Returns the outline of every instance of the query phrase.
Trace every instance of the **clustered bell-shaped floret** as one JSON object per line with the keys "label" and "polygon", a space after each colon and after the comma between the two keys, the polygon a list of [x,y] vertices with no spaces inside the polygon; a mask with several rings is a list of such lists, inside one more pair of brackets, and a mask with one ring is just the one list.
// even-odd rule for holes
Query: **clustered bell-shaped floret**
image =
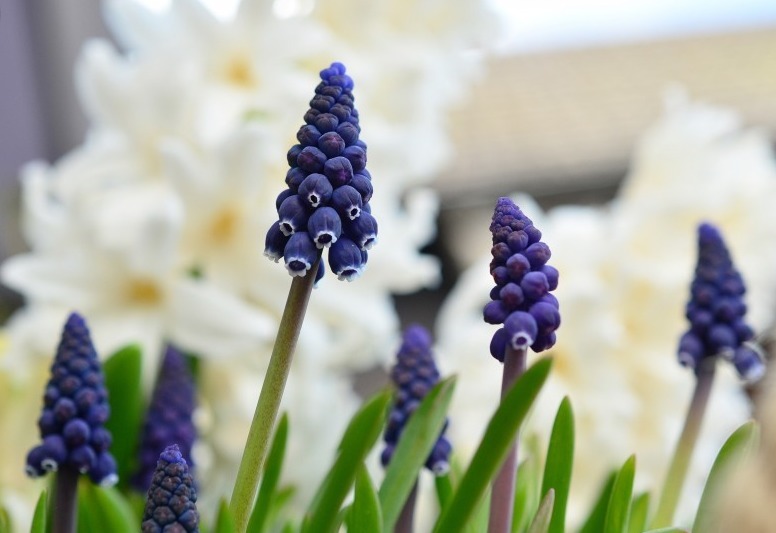
{"label": "clustered bell-shaped floret", "polygon": [[744,302],[745,286],[741,275],[735,268],[720,231],[709,223],[703,223],[698,228],[698,258],[694,279],[691,285],[691,296],[686,308],[686,316],[691,326],[681,337],[678,350],[678,359],[681,364],[699,371],[708,359],[720,356],[731,361],[742,378],[755,381],[765,373],[765,367],[761,356],[755,345],[750,342],[754,336],[753,329],[745,322],[746,306]]}
{"label": "clustered bell-shaped floret", "polygon": [[483,316],[487,323],[504,326],[495,332],[491,342],[490,350],[493,357],[503,362],[507,347],[517,350],[531,347],[536,353],[551,348],[556,342],[556,331],[560,324],[559,301],[550,293],[558,286],[558,270],[546,263],[551,257],[550,248],[541,240],[541,233],[527,216],[508,198],[503,197],[498,200],[490,228],[493,237],[492,258],[490,270],[496,284],[490,294],[491,301],[484,307]]}
{"label": "clustered bell-shaped floret", "polygon": [[[395,401],[388,420],[384,437],[386,445],[381,456],[382,466],[388,466],[401,434],[409,418],[425,396],[439,380],[440,376],[433,358],[431,350],[432,339],[428,331],[420,325],[412,325],[404,333],[403,342],[397,355],[397,361],[391,372],[391,378],[396,387]],[[446,423],[425,463],[426,467],[437,475],[442,475],[449,470],[449,457],[452,448],[449,440],[445,437]]]}
{"label": "clustered bell-shaped floret", "polygon": [[147,493],[147,497],[141,529],[143,533],[168,533],[199,532],[199,516],[196,506],[197,494],[195,486],[187,464],[177,445],[172,445],[164,449],[160,455]]}
{"label": "clustered bell-shaped floret", "polygon": [[[358,111],[354,108],[353,82],[341,63],[332,63],[330,67],[320,72],[322,82],[317,86],[308,111],[304,116],[305,123],[297,133],[298,144],[292,146],[287,155],[289,167],[285,181],[288,187],[277,197],[276,204],[279,220],[270,227],[265,240],[265,255],[276,262],[282,258],[289,273],[293,276],[305,276],[323,249],[328,248],[328,265],[339,279],[351,281],[363,273],[368,257],[367,251],[377,242],[377,221],[372,217],[369,204],[373,191],[370,173],[366,170],[367,146],[359,138],[360,131]],[[316,275],[316,281],[322,277],[325,270],[321,262]]]}
{"label": "clustered bell-shaped floret", "polygon": [[109,450],[113,438],[105,425],[110,413],[102,370],[85,321],[80,315],[73,313],[67,319],[51,370],[51,377],[45,389],[43,410],[38,421],[42,442],[28,453],[25,472],[33,478],[61,468],[71,468],[83,474],[88,474],[94,483],[104,486],[113,486],[118,479],[115,461]]}
{"label": "clustered bell-shaped floret", "polygon": [[146,415],[138,451],[139,467],[132,481],[133,486],[141,492],[147,491],[154,473],[159,455],[168,445],[177,444],[183,456],[191,467],[191,452],[197,433],[192,417],[194,412],[196,391],[193,377],[183,354],[172,346],[168,346],[165,353]]}

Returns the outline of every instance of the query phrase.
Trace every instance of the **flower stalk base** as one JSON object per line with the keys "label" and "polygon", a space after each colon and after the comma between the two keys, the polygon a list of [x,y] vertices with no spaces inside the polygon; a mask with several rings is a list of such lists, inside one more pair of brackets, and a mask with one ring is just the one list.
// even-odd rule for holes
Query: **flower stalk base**
{"label": "flower stalk base", "polygon": [[[507,533],[511,532],[517,464],[518,444],[518,436],[516,435],[515,440],[502,466],[493,482],[492,489],[488,533]],[[509,345],[505,352],[501,395],[502,399],[512,387],[518,378],[525,372],[527,350],[523,349],[514,349]]]}
{"label": "flower stalk base", "polygon": [[52,533],[75,533],[77,529],[77,497],[79,473],[74,469],[65,465],[57,471],[55,478],[54,496],[52,510]]}
{"label": "flower stalk base", "polygon": [[302,277],[294,277],[291,286],[279,327],[275,343],[256,408],[239,468],[230,504],[237,531],[245,533],[257,492],[263,466],[289,372],[292,360],[320,261],[320,251],[318,257],[306,275]]}

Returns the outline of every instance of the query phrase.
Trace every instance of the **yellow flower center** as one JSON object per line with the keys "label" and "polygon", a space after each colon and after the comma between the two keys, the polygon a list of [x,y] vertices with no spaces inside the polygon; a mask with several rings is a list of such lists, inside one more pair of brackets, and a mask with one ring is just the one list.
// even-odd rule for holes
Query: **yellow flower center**
{"label": "yellow flower center", "polygon": [[225,71],[225,76],[230,83],[247,88],[253,87],[258,84],[256,77],[248,58],[242,55],[236,55],[227,65]]}
{"label": "yellow flower center", "polygon": [[162,292],[158,286],[154,281],[140,278],[131,281],[128,288],[128,298],[132,303],[144,305],[151,305],[158,304],[162,298]]}
{"label": "yellow flower center", "polygon": [[210,236],[214,242],[219,243],[230,240],[234,235],[239,225],[240,214],[238,210],[234,207],[229,206],[224,208],[215,216],[210,229]]}

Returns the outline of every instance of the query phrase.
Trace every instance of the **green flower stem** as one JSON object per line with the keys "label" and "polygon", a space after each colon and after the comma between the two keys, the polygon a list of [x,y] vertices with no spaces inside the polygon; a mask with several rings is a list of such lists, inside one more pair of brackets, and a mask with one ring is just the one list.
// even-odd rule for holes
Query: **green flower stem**
{"label": "green flower stem", "polygon": [[[492,484],[491,501],[488,528],[488,533],[507,533],[511,532],[517,464],[518,444],[518,438],[515,434],[515,439],[502,466]],[[526,366],[526,349],[515,350],[511,346],[507,346],[503,369],[501,396],[502,400],[515,382],[524,373]]]}
{"label": "green flower stem", "polygon": [[715,370],[716,358],[708,358],[698,371],[696,385],[682,432],[669,468],[651,528],[656,529],[671,526],[675,512],[680,496],[702,421],[712,386]]}
{"label": "green flower stem", "polygon": [[238,532],[246,532],[251,512],[256,496],[263,466],[289,372],[292,360],[320,260],[320,254],[305,277],[294,277],[290,289],[274,346],[245,446],[232,495],[230,506]]}
{"label": "green flower stem", "polygon": [[55,481],[52,514],[52,533],[75,533],[77,528],[77,512],[78,486],[79,472],[71,467],[65,465],[56,472]]}
{"label": "green flower stem", "polygon": [[394,528],[394,533],[412,533],[414,529],[413,525],[414,519],[414,513],[417,496],[417,489],[418,483],[416,481],[404,505]]}

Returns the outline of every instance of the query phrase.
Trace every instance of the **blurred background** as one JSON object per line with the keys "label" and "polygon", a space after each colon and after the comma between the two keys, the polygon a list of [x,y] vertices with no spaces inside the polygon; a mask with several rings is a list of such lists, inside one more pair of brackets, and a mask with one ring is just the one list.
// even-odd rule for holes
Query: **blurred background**
{"label": "blurred background", "polygon": [[[538,3],[527,0],[489,0],[504,26],[486,63],[487,69],[468,99],[449,116],[449,128],[454,141],[454,156],[433,183],[442,201],[438,237],[428,250],[444,258],[444,281],[440,289],[398,299],[403,319],[428,322],[430,315],[424,310],[435,306],[471,257],[449,244],[471,226],[472,217],[488,216],[493,197],[520,190],[531,194],[545,207],[562,203],[596,203],[611,198],[625,173],[637,137],[660,113],[663,90],[678,83],[694,98],[737,109],[748,124],[776,132],[776,4],[765,0],[643,0],[623,3],[612,0],[554,0]],[[21,164],[38,157],[52,162],[83,142],[88,123],[75,96],[73,68],[83,43],[92,37],[110,38],[102,20],[99,0],[82,0],[76,4],[48,1],[4,0],[0,6],[0,176],[0,259],[25,249],[18,228],[18,170]],[[229,17],[235,6],[235,1],[205,1],[217,16]],[[5,317],[20,301],[3,289],[2,313]],[[163,11],[170,0],[142,0],[149,7]]]}

